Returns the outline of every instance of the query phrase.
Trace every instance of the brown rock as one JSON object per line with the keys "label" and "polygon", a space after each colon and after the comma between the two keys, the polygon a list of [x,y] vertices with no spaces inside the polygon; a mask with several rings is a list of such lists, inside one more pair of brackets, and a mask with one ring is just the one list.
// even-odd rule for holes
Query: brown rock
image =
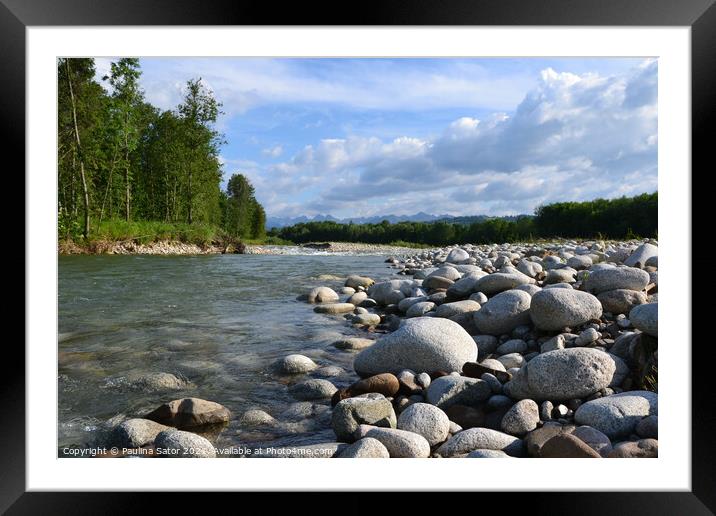
{"label": "brown rock", "polygon": [[602,458],[599,454],[583,441],[572,434],[563,433],[555,436],[544,443],[540,452],[540,457],[545,458]]}
{"label": "brown rock", "polygon": [[458,404],[448,407],[445,412],[450,420],[456,423],[465,429],[484,426],[485,414],[481,408],[477,408]]}
{"label": "brown rock", "polygon": [[390,373],[382,373],[358,381],[346,388],[336,391],[331,399],[332,406],[335,406],[340,400],[368,393],[378,393],[382,394],[386,397],[391,397],[398,393],[400,388],[400,384],[396,376]]}
{"label": "brown rock", "polygon": [[474,378],[480,378],[485,373],[489,373],[493,375],[502,383],[512,380],[512,376],[510,373],[492,368],[484,365],[473,362],[466,362],[463,366],[462,375]]}
{"label": "brown rock", "polygon": [[621,443],[614,447],[612,451],[606,456],[609,458],[654,458],[658,457],[658,441],[655,439],[644,439],[634,442],[627,442]]}
{"label": "brown rock", "polygon": [[217,403],[197,398],[184,398],[165,403],[144,417],[158,423],[178,428],[190,428],[205,425],[227,423],[231,417],[230,411],[223,406]]}
{"label": "brown rock", "polygon": [[410,376],[405,376],[398,379],[400,387],[399,393],[409,396],[413,394],[418,394],[422,392],[423,388],[415,382],[415,377],[411,375]]}
{"label": "brown rock", "polygon": [[423,281],[423,288],[425,288],[435,292],[440,291],[446,291],[450,286],[454,284],[453,280],[439,276],[430,276]]}
{"label": "brown rock", "polygon": [[534,457],[539,457],[541,449],[546,442],[557,435],[572,433],[576,428],[575,426],[571,425],[564,426],[556,424],[545,424],[545,425],[530,432],[529,432],[525,438],[525,445],[529,456]]}

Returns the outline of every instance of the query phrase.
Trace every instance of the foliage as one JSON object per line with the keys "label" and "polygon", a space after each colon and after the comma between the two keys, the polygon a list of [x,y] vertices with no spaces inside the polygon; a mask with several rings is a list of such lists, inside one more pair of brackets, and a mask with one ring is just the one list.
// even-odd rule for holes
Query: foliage
{"label": "foliage", "polygon": [[431,222],[402,222],[391,224],[386,221],[378,224],[342,224],[330,221],[309,222],[272,230],[268,234],[299,243],[314,241],[338,241],[383,244],[398,242],[427,246],[440,246],[458,243],[473,243],[477,244],[528,241],[533,241],[539,238],[630,238],[655,236],[657,229],[657,193],[608,200],[602,199],[586,202],[555,203],[537,208],[535,216],[526,216],[506,218],[490,218],[468,224],[443,221]]}
{"label": "foliage", "polygon": [[[222,106],[200,78],[187,80],[183,101],[173,110],[163,111],[146,102],[139,84],[141,73],[139,59],[121,58],[111,64],[110,71],[104,78],[107,90],[96,81],[94,59],[58,59],[58,208],[59,238],[77,240],[84,231],[82,222],[86,216],[88,239],[121,239],[143,237],[158,239],[164,234],[173,239],[193,241],[207,240],[223,227],[226,235],[237,237],[263,238],[266,213],[253,196],[253,188],[243,175],[244,187],[249,194],[246,198],[221,191],[222,170],[219,158],[223,137],[215,128]],[[118,224],[121,218],[128,224]]]}

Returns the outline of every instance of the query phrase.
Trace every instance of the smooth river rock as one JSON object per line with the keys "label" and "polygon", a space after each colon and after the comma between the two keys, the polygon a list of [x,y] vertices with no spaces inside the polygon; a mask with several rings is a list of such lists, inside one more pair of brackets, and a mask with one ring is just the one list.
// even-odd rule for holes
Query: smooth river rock
{"label": "smooth river rock", "polygon": [[327,303],[325,304],[321,304],[314,307],[314,311],[318,313],[332,314],[332,315],[352,312],[355,308],[354,304],[348,303]]}
{"label": "smooth river rock", "polygon": [[309,303],[317,303],[334,302],[339,300],[339,295],[333,290],[327,287],[316,287],[309,292],[307,299]]}
{"label": "smooth river rock", "polygon": [[658,337],[658,303],[647,303],[634,307],[629,313],[629,319],[634,327],[651,336]]}
{"label": "smooth river rock", "polygon": [[470,335],[458,324],[448,319],[420,317],[406,320],[396,331],[381,338],[371,347],[362,351],[355,357],[354,368],[357,374],[364,377],[386,372],[397,374],[404,369],[423,372],[436,370],[459,371],[465,362],[475,361],[477,357],[477,345]]}
{"label": "smooth river rock", "polygon": [[295,398],[302,400],[310,400],[331,398],[337,389],[335,385],[329,381],[324,379],[309,379],[292,385],[288,389],[289,393]]}
{"label": "smooth river rock", "polygon": [[426,399],[429,403],[438,407],[444,409],[456,404],[471,406],[476,406],[488,399],[491,394],[491,386],[486,382],[479,379],[462,376],[446,375],[435,379],[430,384],[426,392]]}
{"label": "smooth river rock", "polygon": [[318,366],[315,362],[308,357],[298,354],[291,354],[276,361],[274,365],[279,372],[286,374],[300,374],[309,372],[317,368]]}
{"label": "smooth river rock", "polygon": [[494,430],[486,428],[471,428],[462,431],[452,437],[437,449],[436,453],[442,457],[452,457],[466,454],[479,449],[500,450],[511,456],[522,456],[524,452],[524,444],[522,440],[516,437]]}
{"label": "smooth river rock", "polygon": [[397,422],[397,428],[403,430],[409,431],[421,435],[428,441],[431,446],[444,442],[448,437],[450,425],[450,421],[447,415],[439,408],[433,405],[424,403],[414,403],[405,409],[400,415]]}
{"label": "smooth river rock", "polygon": [[501,426],[502,430],[510,435],[522,436],[536,428],[540,420],[539,415],[539,408],[536,402],[530,399],[524,399],[513,405],[505,414],[502,419]]}
{"label": "smooth river rock", "polygon": [[337,456],[337,458],[389,458],[390,455],[387,449],[381,442],[374,438],[370,437],[365,437],[344,448]]}
{"label": "smooth river rock", "polygon": [[617,366],[613,356],[600,350],[592,348],[567,348],[542,353],[531,360],[514,375],[512,380],[503,386],[505,393],[514,399],[532,399],[538,401],[560,401],[586,397],[608,386],[612,382]]}
{"label": "smooth river rock", "polygon": [[632,290],[622,289],[604,291],[596,296],[602,305],[604,312],[608,312],[616,315],[629,313],[632,308],[639,305],[647,303],[647,297],[645,293]]}
{"label": "smooth river rock", "polygon": [[430,445],[424,437],[418,434],[411,432],[397,429],[387,428],[380,428],[373,426],[361,425],[356,432],[356,436],[373,438],[381,442],[388,451],[391,458],[427,458],[430,454]]}
{"label": "smooth river rock", "polygon": [[518,327],[529,323],[532,298],[527,292],[513,289],[497,294],[473,314],[475,324],[482,333],[492,335],[501,335],[510,332]]}
{"label": "smooth river rock", "polygon": [[513,289],[519,285],[536,283],[534,279],[522,273],[517,272],[515,273],[496,273],[490,274],[479,279],[476,283],[474,289],[477,292],[482,292],[489,296],[505,291]]}
{"label": "smooth river rock", "polygon": [[595,294],[599,294],[606,291],[620,289],[624,289],[638,291],[643,291],[650,281],[650,276],[646,271],[632,267],[615,267],[597,270],[590,273],[585,282],[586,290]]}
{"label": "smooth river rock", "polygon": [[145,416],[145,419],[149,419],[164,425],[180,428],[188,428],[206,425],[224,423],[229,421],[231,417],[230,411],[225,407],[218,403],[197,398],[185,398],[171,401],[162,405]]}
{"label": "smooth river rock", "polygon": [[646,416],[658,416],[658,395],[650,391],[629,391],[596,399],[583,404],[575,412],[575,420],[578,424],[590,426],[599,430],[612,439],[627,436],[635,432],[637,424]]}
{"label": "smooth river rock", "polygon": [[536,327],[542,330],[557,331],[567,327],[575,327],[592,320],[598,320],[602,314],[602,305],[596,297],[588,293],[577,290],[561,289],[544,289],[531,297],[530,316]]}
{"label": "smooth river rock", "polygon": [[370,397],[363,396],[344,399],[338,402],[333,409],[331,420],[331,425],[339,441],[353,442],[355,432],[361,424],[368,424],[380,427],[395,428],[397,423],[396,416],[391,402],[381,395],[374,395]]}
{"label": "smooth river rock", "polygon": [[159,433],[156,437],[154,444],[159,456],[168,458],[179,457],[206,458],[212,458],[216,457],[216,452],[212,444],[205,438],[193,433],[179,430],[171,429]]}
{"label": "smooth river rock", "polygon": [[124,421],[112,430],[111,441],[113,446],[128,448],[135,448],[147,445],[153,441],[159,433],[170,428],[149,419],[133,418]]}
{"label": "smooth river rock", "polygon": [[624,262],[625,265],[632,267],[636,267],[643,268],[651,258],[658,256],[658,247],[650,243],[644,243],[637,248]]}

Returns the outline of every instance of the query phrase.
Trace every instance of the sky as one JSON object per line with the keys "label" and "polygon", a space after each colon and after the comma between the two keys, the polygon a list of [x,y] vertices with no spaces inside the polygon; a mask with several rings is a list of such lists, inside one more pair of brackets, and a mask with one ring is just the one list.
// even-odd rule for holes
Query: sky
{"label": "sky", "polygon": [[[187,79],[199,77],[223,105],[218,127],[227,142],[220,150],[225,182],[236,171],[245,174],[256,188],[256,196],[271,218],[330,214],[339,218],[396,214],[507,215],[530,213],[543,203],[636,195],[657,190],[657,60],[642,58],[403,58],[396,59],[177,58],[141,58],[141,84],[147,101],[162,109],[174,109],[181,101]],[[112,58],[96,58],[98,78],[107,73]]]}

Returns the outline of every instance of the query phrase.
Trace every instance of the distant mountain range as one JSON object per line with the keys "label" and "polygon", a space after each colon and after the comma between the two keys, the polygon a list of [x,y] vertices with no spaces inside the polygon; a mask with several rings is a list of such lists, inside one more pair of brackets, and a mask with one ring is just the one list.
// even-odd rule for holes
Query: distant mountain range
{"label": "distant mountain range", "polygon": [[[466,216],[434,215],[423,212],[420,212],[413,215],[388,215],[365,217],[355,217],[339,219],[329,214],[324,215],[320,214],[313,217],[304,216],[294,217],[267,217],[266,226],[267,229],[285,227],[301,223],[329,221],[346,224],[352,222],[356,224],[380,223],[384,220],[393,223],[406,221],[417,222],[434,222],[441,221],[462,224],[470,224],[476,222],[481,222],[492,217],[486,215]],[[508,220],[514,220],[527,215],[518,215],[512,216],[496,217]]]}

